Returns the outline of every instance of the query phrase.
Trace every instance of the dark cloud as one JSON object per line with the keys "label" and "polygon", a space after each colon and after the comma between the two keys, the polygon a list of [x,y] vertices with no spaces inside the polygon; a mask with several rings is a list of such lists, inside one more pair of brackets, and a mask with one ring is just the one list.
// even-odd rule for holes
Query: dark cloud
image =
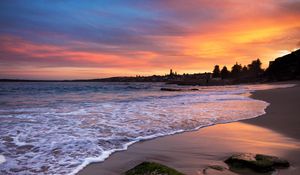
{"label": "dark cloud", "polygon": [[282,1],[280,5],[278,6],[282,9],[286,11],[284,12],[291,13],[300,14],[300,1],[298,0],[288,0],[286,1]]}

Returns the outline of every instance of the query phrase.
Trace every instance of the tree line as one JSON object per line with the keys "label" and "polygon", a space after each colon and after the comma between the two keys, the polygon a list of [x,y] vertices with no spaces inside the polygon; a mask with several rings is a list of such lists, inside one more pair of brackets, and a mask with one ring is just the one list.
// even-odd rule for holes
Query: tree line
{"label": "tree line", "polygon": [[219,65],[215,65],[215,66],[212,73],[212,77],[214,78],[229,79],[227,78],[236,79],[247,79],[245,78],[255,79],[259,78],[264,72],[264,71],[261,67],[262,63],[261,63],[260,59],[255,59],[257,60],[253,60],[250,64],[242,66],[242,65],[237,63],[232,66],[230,71],[225,65],[220,71],[220,67]]}

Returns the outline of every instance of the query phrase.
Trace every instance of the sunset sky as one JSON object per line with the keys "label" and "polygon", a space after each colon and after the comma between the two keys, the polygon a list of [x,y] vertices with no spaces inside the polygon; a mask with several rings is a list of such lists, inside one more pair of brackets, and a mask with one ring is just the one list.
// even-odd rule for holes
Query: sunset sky
{"label": "sunset sky", "polygon": [[71,79],[94,78],[116,76],[164,74],[171,68],[180,73],[188,73],[212,71],[214,64],[225,65],[230,68],[236,61],[242,64],[248,64],[252,59],[260,58],[263,63],[263,67],[267,67],[269,61],[277,57],[288,53],[300,47],[300,0],[181,0],[93,0],[0,0],[0,78],[39,79]]}

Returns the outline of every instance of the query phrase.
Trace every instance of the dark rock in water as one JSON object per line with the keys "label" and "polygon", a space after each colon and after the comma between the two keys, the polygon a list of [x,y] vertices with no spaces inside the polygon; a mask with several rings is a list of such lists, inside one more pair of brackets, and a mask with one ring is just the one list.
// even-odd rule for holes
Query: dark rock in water
{"label": "dark rock in water", "polygon": [[234,171],[234,170],[248,168],[254,171],[263,173],[273,171],[278,168],[286,168],[290,166],[289,162],[283,159],[273,156],[258,154],[246,153],[242,153],[240,154],[234,155],[224,161],[229,165],[230,169]]}
{"label": "dark rock in water", "polygon": [[164,91],[183,91],[183,89],[167,88],[162,88],[159,90]]}
{"label": "dark rock in water", "polygon": [[197,91],[200,90],[196,88],[188,89],[184,89],[170,88],[162,88],[159,90],[164,91]]}
{"label": "dark rock in water", "polygon": [[126,172],[125,171],[125,175],[184,175],[184,174],[177,171],[176,170],[161,164],[153,162],[144,162],[131,169]]}
{"label": "dark rock in water", "polygon": [[193,91],[198,91],[200,89],[195,88],[193,88],[189,90]]}

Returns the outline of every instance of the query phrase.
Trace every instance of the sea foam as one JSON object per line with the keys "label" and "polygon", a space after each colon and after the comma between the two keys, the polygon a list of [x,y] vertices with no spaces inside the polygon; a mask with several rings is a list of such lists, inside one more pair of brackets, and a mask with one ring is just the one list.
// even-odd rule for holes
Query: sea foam
{"label": "sea foam", "polygon": [[4,163],[6,161],[5,156],[1,155],[0,156],[0,164]]}

